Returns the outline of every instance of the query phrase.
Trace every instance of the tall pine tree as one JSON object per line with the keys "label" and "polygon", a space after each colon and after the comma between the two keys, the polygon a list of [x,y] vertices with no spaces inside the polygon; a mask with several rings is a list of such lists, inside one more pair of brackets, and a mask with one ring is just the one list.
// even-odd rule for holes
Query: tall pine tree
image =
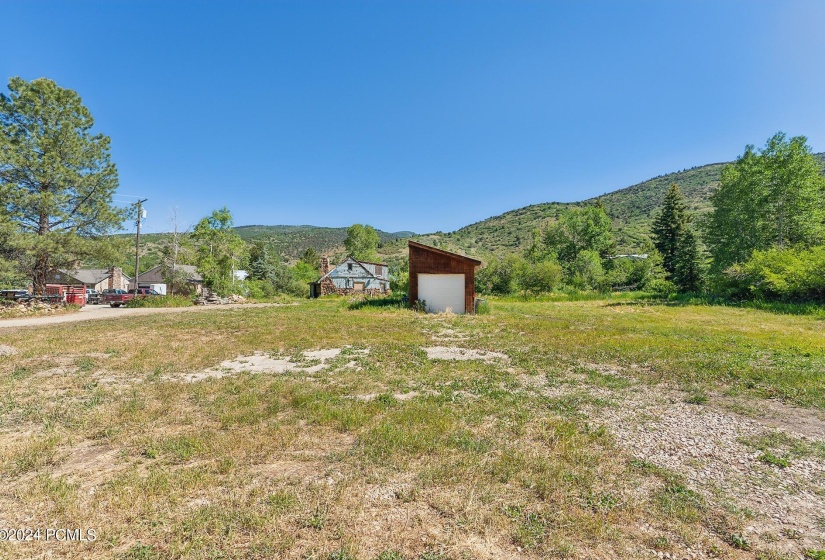
{"label": "tall pine tree", "polygon": [[685,228],[677,240],[674,268],[672,280],[680,292],[697,292],[701,290],[704,282],[704,262],[697,238],[689,226]]}
{"label": "tall pine tree", "polygon": [[95,255],[112,261],[113,257],[106,237],[121,227],[125,213],[113,205],[113,195],[118,186],[117,169],[110,159],[110,138],[102,134],[93,134],[94,119],[76,92],[62,88],[50,79],[40,78],[27,82],[20,78],[10,78],[8,95],[0,93],[0,206],[15,227],[14,246],[20,249],[21,266],[30,273],[35,293],[43,294],[52,268],[76,266],[81,260]]}
{"label": "tall pine tree", "polygon": [[665,197],[662,209],[654,222],[652,229],[655,246],[662,255],[663,265],[668,279],[672,281],[680,292],[696,292],[702,288],[704,273],[704,264],[698,240],[690,226],[691,216],[687,209],[684,198],[675,182],[670,187]]}
{"label": "tall pine tree", "polygon": [[679,241],[688,228],[689,218],[684,198],[676,184],[672,183],[664,199],[663,206],[660,212],[655,219],[652,228],[653,242],[663,259],[663,266],[670,279],[676,271],[676,266]]}

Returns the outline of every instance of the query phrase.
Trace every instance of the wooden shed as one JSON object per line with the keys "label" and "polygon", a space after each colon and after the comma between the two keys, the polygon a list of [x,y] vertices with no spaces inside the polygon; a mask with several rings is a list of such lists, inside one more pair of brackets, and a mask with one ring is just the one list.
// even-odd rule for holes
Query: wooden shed
{"label": "wooden shed", "polygon": [[426,301],[426,311],[431,312],[443,312],[449,310],[458,314],[474,312],[474,299],[475,293],[474,280],[475,268],[480,265],[481,261],[418,243],[409,240],[409,297],[411,306],[420,300]]}

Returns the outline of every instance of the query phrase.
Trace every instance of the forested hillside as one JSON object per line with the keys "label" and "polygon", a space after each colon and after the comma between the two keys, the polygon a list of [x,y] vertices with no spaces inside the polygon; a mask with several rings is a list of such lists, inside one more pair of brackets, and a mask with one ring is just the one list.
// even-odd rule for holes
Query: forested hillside
{"label": "forested hillside", "polygon": [[[514,249],[526,247],[532,241],[532,232],[554,220],[563,208],[595,203],[598,198],[613,222],[619,252],[632,252],[639,249],[648,235],[653,218],[659,209],[670,184],[676,182],[685,197],[690,210],[700,217],[710,209],[709,196],[718,185],[724,163],[714,163],[656,177],[644,182],[577,203],[548,202],[529,206],[510,211],[464,227],[454,232],[415,236],[415,240],[474,255],[503,254]],[[825,152],[815,155],[825,166]]]}
{"label": "forested hillside", "polygon": [[[405,252],[407,238],[438,247],[484,258],[493,255],[502,255],[529,246],[534,231],[555,220],[562,209],[596,203],[597,198],[603,204],[608,215],[612,220],[619,252],[633,252],[639,249],[649,234],[651,223],[661,205],[669,185],[675,182],[685,197],[689,209],[700,217],[710,209],[709,196],[718,185],[724,163],[714,163],[664,175],[591,199],[575,203],[548,202],[516,209],[467,226],[450,233],[415,234],[409,231],[391,232],[378,231],[382,247],[378,248],[382,259],[392,262],[401,258]],[[309,247],[322,254],[333,255],[343,253],[346,228],[334,228],[305,225],[278,225],[272,226],[253,225],[234,228],[246,241],[265,240],[288,260],[294,261]],[[159,261],[159,250],[167,233],[142,236],[142,243],[146,256],[141,270]],[[825,152],[815,155],[825,167]],[[134,262],[128,258],[123,263]]]}
{"label": "forested hillside", "polygon": [[[285,225],[266,226],[260,225],[235,227],[236,232],[246,241],[261,240],[266,241],[281,254],[290,259],[296,259],[308,248],[312,248],[322,254],[328,254],[341,251],[347,234],[346,227],[336,228],[301,225],[297,226]],[[382,244],[398,239],[414,236],[414,232],[405,231],[392,233],[376,230]]]}

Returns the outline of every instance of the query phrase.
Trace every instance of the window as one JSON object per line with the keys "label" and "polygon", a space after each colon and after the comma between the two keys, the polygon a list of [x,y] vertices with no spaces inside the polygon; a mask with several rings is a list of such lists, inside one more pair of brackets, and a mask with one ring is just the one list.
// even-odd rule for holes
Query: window
{"label": "window", "polygon": [[348,263],[348,271],[352,271],[353,269],[353,265],[352,263]]}

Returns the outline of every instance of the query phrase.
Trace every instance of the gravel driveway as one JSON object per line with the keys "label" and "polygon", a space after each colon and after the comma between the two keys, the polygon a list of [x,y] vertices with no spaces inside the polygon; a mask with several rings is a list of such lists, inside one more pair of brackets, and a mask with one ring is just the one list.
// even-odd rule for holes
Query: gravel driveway
{"label": "gravel driveway", "polygon": [[220,309],[233,309],[285,305],[283,304],[269,303],[265,304],[241,304],[213,305],[172,308],[113,308],[106,305],[86,305],[78,312],[64,315],[29,317],[0,320],[0,328],[29,327],[65,323],[102,319],[108,319],[165,313],[198,312]]}

